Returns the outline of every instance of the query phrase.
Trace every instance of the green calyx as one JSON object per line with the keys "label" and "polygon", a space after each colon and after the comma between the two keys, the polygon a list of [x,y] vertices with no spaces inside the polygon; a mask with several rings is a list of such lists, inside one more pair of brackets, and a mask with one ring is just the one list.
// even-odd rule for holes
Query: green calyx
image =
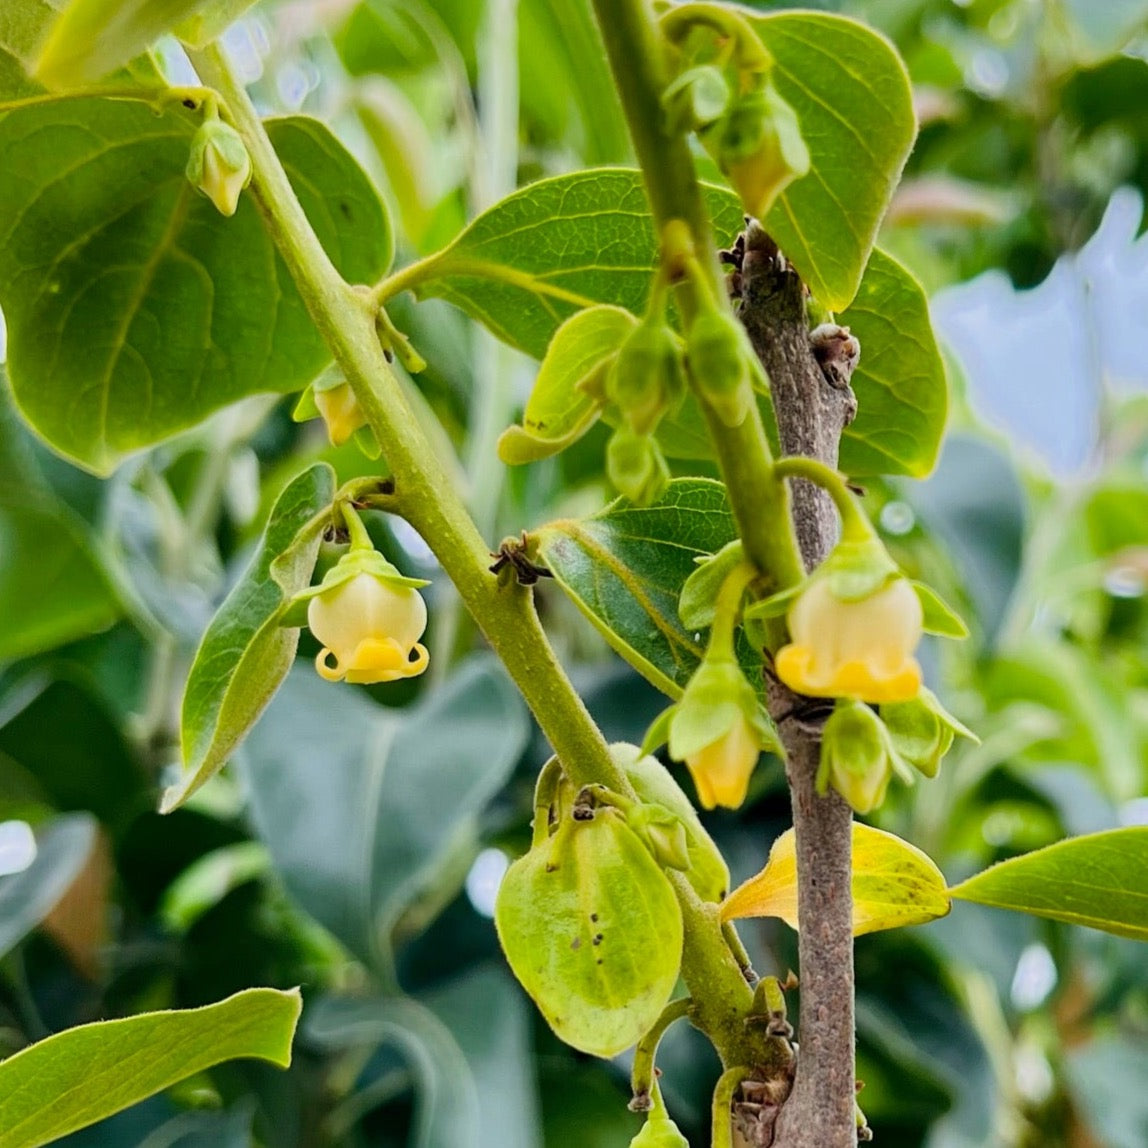
{"label": "green calyx", "polygon": [[642,1128],[631,1142],[630,1148],[689,1148],[689,1142],[680,1131],[674,1122],[664,1111],[660,1112],[651,1112]]}
{"label": "green calyx", "polygon": [[746,721],[760,749],[779,754],[783,752],[776,728],[737,663],[731,659],[706,656],[687,685],[681,700],[669,710],[667,731],[669,753],[676,760],[685,760],[726,736],[741,718]]}
{"label": "green calyx", "polygon": [[857,602],[871,597],[902,574],[875,533],[870,532],[867,536],[859,538],[845,535],[812,577],[826,580],[833,596],[842,602]]}
{"label": "green calyx", "polygon": [[688,863],[684,868],[687,878],[699,896],[705,901],[715,903],[723,899],[730,887],[730,874],[721,853],[703,826],[693,804],[668,771],[656,758],[627,743],[615,743],[610,746],[610,754],[616,765],[623,770],[640,801],[639,808],[653,808],[670,812],[684,832]]}
{"label": "green calyx", "polygon": [[932,778],[937,775],[942,761],[958,735],[979,744],[977,736],[946,710],[933,693],[923,686],[917,697],[910,701],[880,706],[880,713],[895,751],[906,761],[926,777]]}
{"label": "green calyx", "polygon": [[750,360],[757,362],[741,325],[732,314],[714,307],[701,310],[690,327],[687,338],[687,364],[689,373],[703,399],[716,413],[723,424],[731,428],[739,426],[747,416],[753,401],[752,369]]}
{"label": "green calyx", "polygon": [[652,434],[661,418],[679,404],[686,391],[683,342],[660,317],[649,317],[636,327],[621,345],[607,375],[605,389],[608,400],[617,406],[634,435],[645,436]]}
{"label": "green calyx", "polygon": [[881,719],[875,711],[863,702],[840,698],[825,726],[822,739],[820,764],[816,782],[818,792],[823,796],[831,785],[859,814],[869,813],[883,802],[889,781],[895,771],[910,784],[914,776],[899,756]]}
{"label": "green calyx", "polygon": [[499,889],[494,922],[511,968],[557,1035],[575,1048],[602,1057],[612,1057],[636,1043],[657,1021],[670,997],[679,975],[683,940],[682,913],[670,881],[648,848],[617,807],[578,800],[562,815],[553,834],[533,846],[527,854],[511,865]]}
{"label": "green calyx", "polygon": [[230,216],[235,213],[241,192],[250,182],[253,173],[250,158],[242,138],[236,130],[219,118],[217,108],[212,104],[207,106],[207,115],[193,138],[185,171],[188,181],[202,194],[211,199],[222,215]]}
{"label": "green calyx", "polygon": [[721,68],[711,64],[705,64],[687,69],[678,75],[663,93],[662,102],[666,110],[670,129],[675,132],[698,131],[707,127],[719,119],[726,112],[732,94],[730,85]]}
{"label": "green calyx", "polygon": [[607,446],[606,465],[608,478],[616,489],[637,506],[649,505],[657,500],[669,484],[670,472],[662,451],[653,437],[621,427],[615,431]]}

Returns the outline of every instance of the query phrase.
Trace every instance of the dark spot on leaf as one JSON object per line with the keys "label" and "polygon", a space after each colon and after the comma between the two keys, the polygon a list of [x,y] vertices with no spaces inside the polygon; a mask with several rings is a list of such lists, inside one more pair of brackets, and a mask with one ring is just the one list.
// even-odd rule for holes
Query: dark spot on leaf
{"label": "dark spot on leaf", "polygon": [[601,943],[603,939],[603,934],[598,932],[593,938],[593,945],[597,946]]}
{"label": "dark spot on leaf", "polygon": [[581,937],[576,936],[571,943],[571,949],[576,951],[580,948],[581,944]]}

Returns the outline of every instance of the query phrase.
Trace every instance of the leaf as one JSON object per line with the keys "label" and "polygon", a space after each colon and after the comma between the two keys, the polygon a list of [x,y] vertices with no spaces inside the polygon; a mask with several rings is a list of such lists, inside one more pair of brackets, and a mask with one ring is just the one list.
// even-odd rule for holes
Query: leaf
{"label": "leaf", "polygon": [[70,0],[52,27],[36,67],[36,78],[52,89],[76,88],[97,81],[150,47],[155,41],[205,4],[208,0]]}
{"label": "leaf", "polygon": [[422,703],[403,711],[378,706],[361,692],[324,682],[305,668],[290,676],[263,721],[249,737],[244,758],[254,823],[288,889],[297,902],[363,960],[378,968],[388,968],[394,928],[415,898],[446,881],[453,896],[463,876],[446,865],[460,847],[468,847],[481,810],[505,782],[527,741],[529,725],[518,695],[490,660],[478,659],[465,665]]}
{"label": "leaf", "polygon": [[217,1004],[191,1010],[156,1012],[70,1028],[31,1046],[0,1063],[0,1148],[35,1148],[106,1117],[225,1060],[256,1057],[286,1068],[290,1064],[292,1038],[301,1007],[299,992],[260,988],[243,991]]}
{"label": "leaf", "polygon": [[[497,337],[541,360],[557,327],[575,312],[597,303],[611,304],[642,315],[656,261],[655,235],[640,173],[630,169],[597,169],[541,180],[510,195],[476,218],[447,248],[400,274],[419,297],[443,297],[488,327]],[[721,242],[731,241],[743,226],[740,204],[726,188],[706,188],[716,234]]]}
{"label": "leaf", "polygon": [[[855,821],[852,828],[853,870],[853,933],[857,935],[922,923],[947,915],[951,906],[943,875],[928,855],[902,838]],[[720,908],[725,921],[747,917],[780,917],[793,928],[798,929],[796,852],[794,830],[789,829],[774,841],[766,868],[732,892]]]}
{"label": "leaf", "polygon": [[851,19],[826,13],[802,12],[747,17],[775,59],[772,80],[797,113],[812,162],[810,173],[786,188],[766,218],[763,225],[796,267],[817,299],[834,312],[852,303],[884,216],[915,138],[916,126],[908,77],[897,51],[881,34]]}
{"label": "leaf", "polygon": [[18,873],[0,877],[0,958],[12,949],[25,935],[38,926],[64,896],[84,867],[96,844],[96,820],[88,814],[71,814],[55,818],[37,837],[35,858],[30,866]]}
{"label": "leaf", "polygon": [[325,998],[309,1009],[304,1029],[308,1039],[329,1050],[388,1044],[398,1047],[416,1076],[419,1094],[411,1142],[414,1148],[479,1148],[480,1107],[476,1085],[467,1061],[446,1025],[426,1007],[410,997],[397,996],[370,1000]]}
{"label": "leaf", "polygon": [[475,1125],[476,1148],[542,1148],[539,1105],[533,1067],[532,1010],[505,967],[486,964],[471,968],[464,974],[422,1000],[450,1030],[467,1060],[476,1085],[479,1118]]}
{"label": "leaf", "polygon": [[[299,391],[318,375],[330,358],[248,194],[242,197],[236,216],[226,219],[188,184],[184,171],[198,117],[177,106],[159,116],[144,102],[70,97],[8,112],[0,123],[0,303],[8,323],[8,365],[14,397],[23,415],[56,450],[95,472],[108,474],[127,453],[160,441],[250,393]],[[323,125],[304,116],[268,121],[268,130],[328,254],[349,282],[371,282],[387,268],[392,237],[380,199],[355,161]]]}
{"label": "leaf", "polygon": [[948,377],[931,324],[927,298],[919,282],[902,265],[878,248],[870,255],[857,293],[847,310],[836,317],[839,323],[850,328],[861,344],[861,359],[851,379],[858,402],[857,418],[843,431],[840,466],[845,473],[858,477],[880,474],[902,474],[922,478],[931,472],[936,464],[948,414]]}
{"label": "leaf", "polygon": [[160,812],[171,812],[218,772],[265,708],[292,666],[300,630],[279,625],[289,599],[309,586],[321,539],[321,531],[304,529],[332,504],[336,476],[329,466],[320,462],[307,469],[287,486],[274,505],[257,554],[215,615],[196,653],[184,692],[181,716],[181,741],[184,770],[180,781],[164,791]]}
{"label": "leaf", "polygon": [[5,0],[0,9],[0,100],[22,98],[39,93],[43,89],[30,76],[42,42],[62,3],[62,0]]}
{"label": "leaf", "polygon": [[710,479],[692,478],[672,480],[661,500],[641,509],[620,498],[589,518],[554,521],[534,532],[540,557],[566,593],[619,654],[654,685],[673,698],[678,698],[704,653],[704,644],[695,632],[685,630],[678,616],[678,604],[683,585],[696,568],[695,559],[719,551],[737,536],[722,484]]}
{"label": "leaf", "polygon": [[563,449],[588,429],[598,417],[600,406],[588,392],[578,386],[598,373],[616,352],[625,338],[637,326],[637,320],[628,311],[612,306],[597,306],[578,312],[559,327],[546,351],[524,412],[522,426],[511,426],[500,438],[498,448],[500,459],[511,466],[544,458]]}
{"label": "leaf", "polygon": [[924,632],[956,639],[966,639],[969,635],[969,631],[963,620],[941,597],[936,591],[924,583],[913,581],[911,584],[922,607]]}
{"label": "leaf", "polygon": [[26,657],[106,628],[121,614],[121,607],[86,524],[54,492],[43,477],[9,401],[4,367],[0,364],[0,555],[0,619],[0,661]]}
{"label": "leaf", "polygon": [[256,0],[197,0],[195,11],[175,28],[175,33],[183,43],[200,50],[222,35]]}
{"label": "leaf", "polygon": [[1148,826],[1135,826],[1073,838],[1003,861],[948,890],[954,898],[1097,929],[1138,940],[1148,941]]}

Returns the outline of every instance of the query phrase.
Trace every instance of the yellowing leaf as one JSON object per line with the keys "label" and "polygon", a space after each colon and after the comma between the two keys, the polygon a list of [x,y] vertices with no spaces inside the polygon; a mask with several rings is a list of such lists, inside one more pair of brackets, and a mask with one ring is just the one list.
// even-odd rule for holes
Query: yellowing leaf
{"label": "yellowing leaf", "polygon": [[[921,923],[947,915],[952,907],[943,875],[926,853],[895,835],[855,822],[852,837],[853,859],[853,931],[855,936],[877,931]],[[723,921],[747,917],[779,917],[795,929],[799,928],[795,839],[793,828],[775,840],[765,869],[733,891],[720,908]]]}

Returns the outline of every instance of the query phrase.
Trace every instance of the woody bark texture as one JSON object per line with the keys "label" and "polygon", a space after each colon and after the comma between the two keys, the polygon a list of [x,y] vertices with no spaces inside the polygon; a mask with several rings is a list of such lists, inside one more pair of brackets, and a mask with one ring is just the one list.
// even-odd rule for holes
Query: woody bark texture
{"label": "woody bark texture", "polygon": [[[822,726],[831,706],[800,698],[771,677],[768,692],[769,708],[779,726],[788,757],[787,774],[792,796],[799,880],[799,1017],[799,1050],[794,1086],[777,1119],[772,1148],[850,1148],[858,1142],[854,1124],[855,1069],[851,873],[851,808],[834,791],[821,798],[815,791]],[[745,234],[740,270],[741,318],[769,376],[783,455],[803,454],[836,468],[840,435],[857,410],[849,379],[857,359],[857,343],[841,328],[827,325],[809,333],[802,282],[760,227],[752,222]],[[834,545],[838,531],[834,508],[826,492],[803,479],[791,483],[796,531],[805,567],[811,569],[823,560]]]}

